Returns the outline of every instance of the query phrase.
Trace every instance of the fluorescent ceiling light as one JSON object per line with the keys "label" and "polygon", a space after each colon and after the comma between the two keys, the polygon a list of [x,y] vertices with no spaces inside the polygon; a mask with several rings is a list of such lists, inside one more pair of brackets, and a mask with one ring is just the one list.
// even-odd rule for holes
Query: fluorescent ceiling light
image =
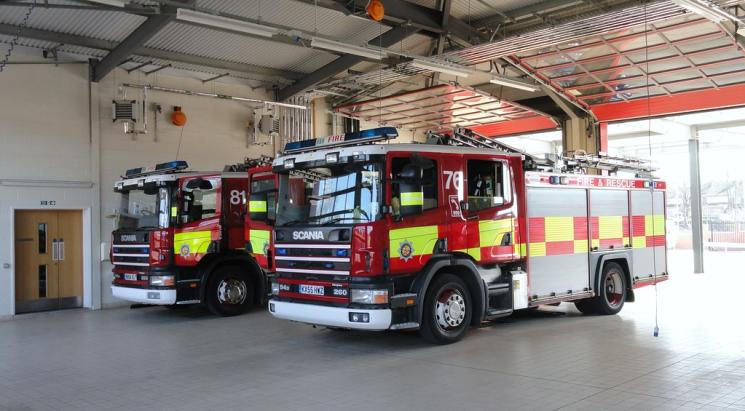
{"label": "fluorescent ceiling light", "polygon": [[221,29],[259,36],[266,37],[271,37],[276,34],[280,33],[280,29],[236,19],[210,14],[188,9],[178,8],[176,17],[178,20],[191,22]]}
{"label": "fluorescent ceiling light", "polygon": [[533,92],[540,90],[539,86],[523,81],[502,76],[492,75],[494,76],[490,79],[490,83],[497,84],[512,88]]}
{"label": "fluorescent ceiling light", "polygon": [[690,11],[715,22],[720,22],[732,20],[731,16],[726,12],[717,6],[696,0],[672,0],[673,2]]}
{"label": "fluorescent ceiling light", "polygon": [[474,70],[463,66],[452,64],[442,63],[429,60],[419,59],[414,59],[411,63],[412,66],[418,68],[435,72],[461,77],[467,77],[472,74],[474,74]]}
{"label": "fluorescent ceiling light", "polygon": [[358,56],[377,60],[381,60],[386,54],[382,49],[376,49],[353,45],[346,43],[327,39],[319,37],[313,37],[311,40],[311,47]]}
{"label": "fluorescent ceiling light", "polygon": [[87,0],[94,3],[97,3],[111,6],[115,7],[119,7],[123,8],[125,7],[127,2],[119,0]]}

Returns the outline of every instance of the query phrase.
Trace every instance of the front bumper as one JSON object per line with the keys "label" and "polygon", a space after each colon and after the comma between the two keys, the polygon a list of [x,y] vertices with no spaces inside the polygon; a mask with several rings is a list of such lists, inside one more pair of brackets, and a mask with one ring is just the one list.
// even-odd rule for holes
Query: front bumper
{"label": "front bumper", "polygon": [[113,296],[117,298],[138,303],[160,305],[172,305],[176,303],[177,293],[175,289],[156,289],[158,290],[124,287],[116,286],[112,285],[111,288]]}
{"label": "front bumper", "polygon": [[[390,328],[392,321],[392,311],[389,309],[355,309],[289,302],[274,300],[269,300],[269,310],[273,317],[316,325],[363,330],[386,330]],[[370,321],[366,323],[353,322],[349,321],[349,313],[368,313]]]}

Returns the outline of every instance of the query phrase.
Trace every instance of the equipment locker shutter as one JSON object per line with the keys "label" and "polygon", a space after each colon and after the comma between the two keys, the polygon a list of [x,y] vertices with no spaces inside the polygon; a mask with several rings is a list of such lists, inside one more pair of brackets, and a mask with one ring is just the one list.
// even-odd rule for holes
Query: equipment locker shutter
{"label": "equipment locker shutter", "polygon": [[631,191],[631,235],[633,266],[633,276],[640,278],[650,277],[653,273],[657,275],[667,271],[666,265],[665,226],[664,210],[665,204],[664,193],[660,191]]}
{"label": "equipment locker shutter", "polygon": [[629,204],[628,191],[624,190],[606,190],[590,189],[590,204],[591,222],[590,226],[591,240],[591,251],[623,248],[630,245],[629,230]]}
{"label": "equipment locker shutter", "polygon": [[574,293],[589,288],[588,235],[587,190],[583,189],[529,187],[527,193],[527,206],[528,220],[527,237],[528,263],[530,278],[530,294],[539,297],[549,296],[553,293],[560,295],[566,294],[570,290]]}

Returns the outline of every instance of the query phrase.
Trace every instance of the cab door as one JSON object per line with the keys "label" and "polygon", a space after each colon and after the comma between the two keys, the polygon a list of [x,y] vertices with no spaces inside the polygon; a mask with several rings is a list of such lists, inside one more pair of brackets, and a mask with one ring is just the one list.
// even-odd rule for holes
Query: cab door
{"label": "cab door", "polygon": [[502,156],[478,155],[465,155],[463,160],[465,173],[465,181],[464,188],[465,192],[464,214],[467,221],[467,254],[479,264],[487,264],[504,263],[512,261],[515,256],[514,238],[515,234],[514,219],[515,215],[513,180],[507,158]]}
{"label": "cab door", "polygon": [[271,256],[272,250],[272,225],[276,217],[277,177],[271,171],[271,167],[259,167],[248,171],[249,179],[249,200],[251,194],[266,194],[266,221],[258,221],[250,219],[250,212],[246,212],[244,237],[250,251],[262,269],[266,270],[271,269],[272,260]]}
{"label": "cab door", "polygon": [[[448,200],[443,196],[442,163],[442,156],[432,153],[419,153],[403,152],[397,153],[393,152],[388,156],[387,163],[388,176],[392,177],[387,202],[392,206],[388,217],[390,226],[388,242],[390,259],[389,272],[394,273],[410,273],[418,271],[429,261],[442,239],[446,238],[445,211],[444,203]],[[421,168],[421,178],[418,185],[416,181],[404,181],[401,177],[411,165]],[[417,213],[405,215],[410,208],[418,209]]]}
{"label": "cab door", "polygon": [[178,225],[174,231],[174,253],[176,265],[189,266],[195,266],[206,254],[217,251],[220,245],[221,235],[221,228],[220,221],[222,205],[221,192],[221,176],[197,176],[183,179],[180,183],[181,198],[180,202],[181,206],[178,216]]}

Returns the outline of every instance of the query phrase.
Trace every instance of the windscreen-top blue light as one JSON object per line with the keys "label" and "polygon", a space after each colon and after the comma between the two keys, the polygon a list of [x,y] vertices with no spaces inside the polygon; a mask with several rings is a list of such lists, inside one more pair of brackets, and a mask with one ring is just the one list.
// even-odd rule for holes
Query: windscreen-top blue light
{"label": "windscreen-top blue light", "polygon": [[346,146],[355,144],[370,143],[383,140],[393,139],[398,136],[397,130],[393,127],[380,127],[377,128],[331,136],[321,137],[314,139],[287,143],[284,152],[286,153],[308,151],[321,148]]}

